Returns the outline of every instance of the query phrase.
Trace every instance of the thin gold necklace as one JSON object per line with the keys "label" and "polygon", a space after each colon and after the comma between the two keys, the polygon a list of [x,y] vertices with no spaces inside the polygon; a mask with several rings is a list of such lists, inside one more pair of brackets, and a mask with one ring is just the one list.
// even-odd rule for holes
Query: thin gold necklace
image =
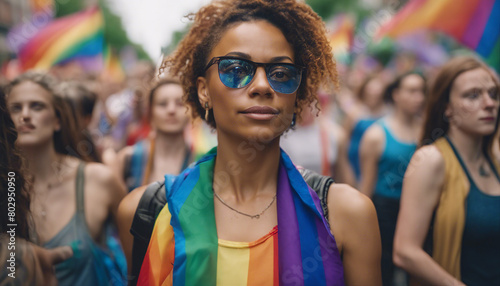
{"label": "thin gold necklace", "polygon": [[234,208],[229,205],[214,191],[214,193],[217,199],[224,205],[230,209],[240,214],[251,218],[252,219],[259,219],[262,214],[267,210],[270,208],[270,207],[274,202],[276,198],[276,193],[274,196],[272,200],[267,207],[258,214],[252,215],[242,212]]}

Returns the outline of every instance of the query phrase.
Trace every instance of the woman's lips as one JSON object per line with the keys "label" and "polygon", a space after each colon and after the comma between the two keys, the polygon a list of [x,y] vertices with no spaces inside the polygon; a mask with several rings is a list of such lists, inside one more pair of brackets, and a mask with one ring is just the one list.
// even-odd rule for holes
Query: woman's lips
{"label": "woman's lips", "polygon": [[254,106],[241,111],[240,113],[252,119],[259,120],[269,120],[275,117],[280,113],[277,109],[267,106]]}
{"label": "woman's lips", "polygon": [[31,131],[35,129],[35,126],[30,124],[26,124],[19,126],[17,129],[18,132],[21,133],[26,133]]}
{"label": "woman's lips", "polygon": [[494,117],[484,117],[479,119],[482,121],[490,122],[494,122],[496,118]]}

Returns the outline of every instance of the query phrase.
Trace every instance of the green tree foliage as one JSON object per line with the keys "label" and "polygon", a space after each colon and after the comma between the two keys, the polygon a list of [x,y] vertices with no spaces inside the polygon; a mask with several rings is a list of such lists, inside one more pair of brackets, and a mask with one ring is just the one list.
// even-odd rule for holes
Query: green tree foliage
{"label": "green tree foliage", "polygon": [[84,1],[80,0],[73,0],[69,1],[54,1],[55,9],[55,17],[61,17],[69,15],[75,13],[84,9]]}
{"label": "green tree foliage", "polygon": [[360,13],[366,13],[362,7],[360,7],[358,0],[306,0],[306,3],[311,6],[312,9],[325,20],[327,20],[332,16],[336,14],[345,13],[359,14]]}
{"label": "green tree foliage", "polygon": [[105,25],[104,32],[105,40],[113,49],[120,50],[126,46],[133,46],[136,51],[139,58],[142,59],[149,59],[149,57],[146,53],[141,46],[135,43],[131,42],[127,35],[125,30],[124,30],[121,18],[113,13],[108,6],[104,0],[99,0],[99,5],[101,9],[104,19]]}
{"label": "green tree foliage", "polygon": [[186,25],[183,29],[178,30],[173,33],[170,44],[162,49],[162,53],[165,55],[168,55],[173,52],[179,43],[189,31],[190,25]]}

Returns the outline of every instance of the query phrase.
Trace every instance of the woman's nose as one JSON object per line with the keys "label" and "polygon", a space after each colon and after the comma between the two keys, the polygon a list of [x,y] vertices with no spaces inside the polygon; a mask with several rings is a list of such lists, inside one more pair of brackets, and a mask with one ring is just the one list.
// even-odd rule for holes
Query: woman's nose
{"label": "woman's nose", "polygon": [[31,114],[29,106],[25,105],[27,106],[23,106],[21,110],[21,120],[24,121],[25,121],[30,118],[30,114]]}
{"label": "woman's nose", "polygon": [[498,105],[498,99],[496,99],[492,98],[488,92],[486,91],[487,92],[483,92],[482,96],[483,96],[484,101],[483,101],[486,107],[489,108],[496,107],[494,106]]}
{"label": "woman's nose", "polygon": [[249,91],[252,96],[265,95],[270,96],[274,91],[271,87],[268,81],[265,69],[264,67],[258,67],[255,72],[254,77],[251,83],[250,84],[250,89]]}

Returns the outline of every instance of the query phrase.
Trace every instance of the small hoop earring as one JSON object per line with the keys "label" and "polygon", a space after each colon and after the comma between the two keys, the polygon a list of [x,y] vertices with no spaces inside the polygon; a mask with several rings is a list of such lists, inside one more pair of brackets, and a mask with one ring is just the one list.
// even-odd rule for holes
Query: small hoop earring
{"label": "small hoop earring", "polygon": [[296,113],[293,113],[293,119],[292,117],[291,127],[294,127],[296,124]]}
{"label": "small hoop earring", "polygon": [[205,120],[208,122],[209,113],[209,109],[208,102],[205,102]]}

